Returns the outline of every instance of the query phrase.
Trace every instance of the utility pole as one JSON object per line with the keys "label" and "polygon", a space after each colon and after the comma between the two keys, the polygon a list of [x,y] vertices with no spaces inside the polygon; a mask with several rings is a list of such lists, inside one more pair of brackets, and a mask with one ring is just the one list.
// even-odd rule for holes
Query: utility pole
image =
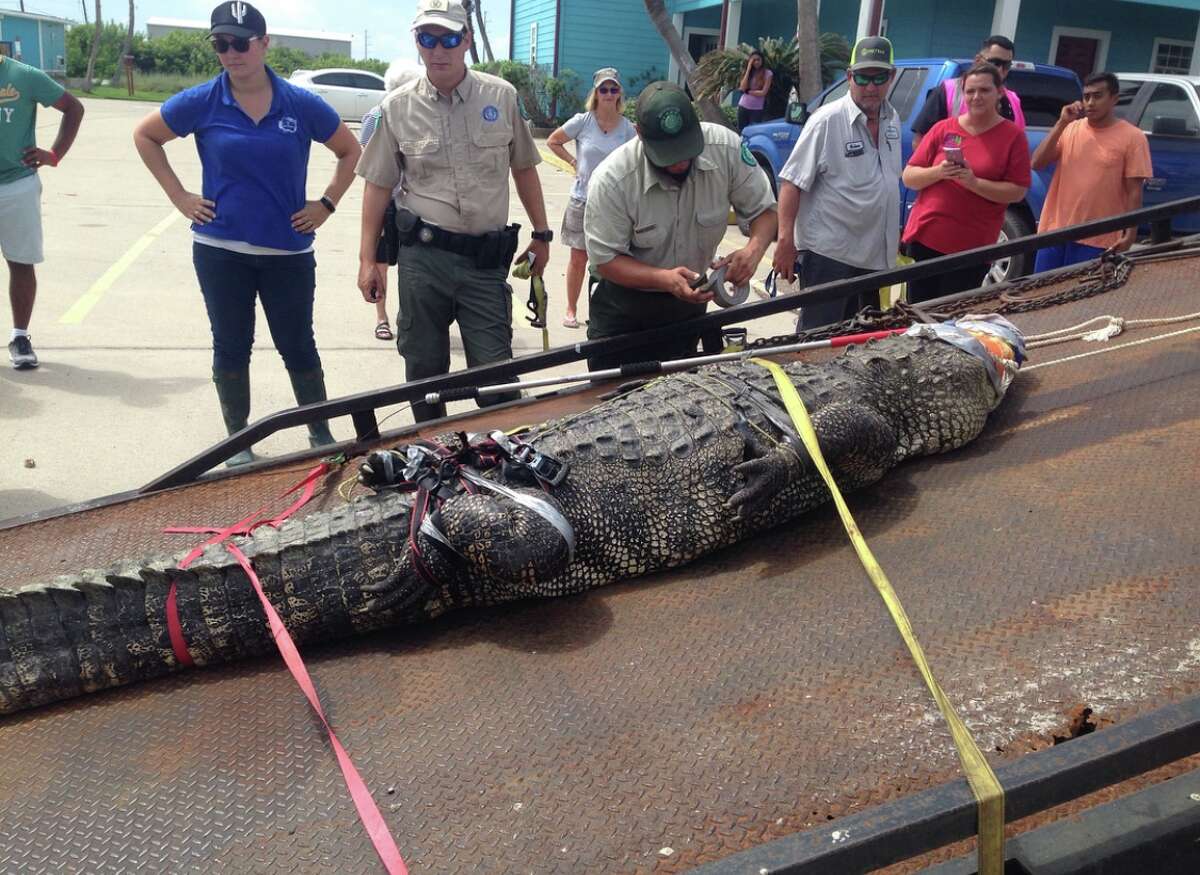
{"label": "utility pole", "polygon": [[368,31],[364,28],[364,60],[369,58],[368,45]]}
{"label": "utility pole", "polygon": [[88,19],[87,4],[86,0],[81,0],[81,5],[82,7],[85,26],[89,23]]}

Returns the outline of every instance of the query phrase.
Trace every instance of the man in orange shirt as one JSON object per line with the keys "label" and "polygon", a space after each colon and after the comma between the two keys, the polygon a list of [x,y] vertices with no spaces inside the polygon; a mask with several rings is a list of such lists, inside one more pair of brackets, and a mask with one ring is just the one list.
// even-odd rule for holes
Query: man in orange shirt
{"label": "man in orange shirt", "polygon": [[[1065,105],[1055,126],[1033,153],[1031,161],[1034,171],[1058,162],[1042,211],[1039,234],[1141,208],[1144,180],[1153,174],[1148,141],[1142,130],[1114,115],[1120,84],[1112,73],[1098,73],[1087,78],[1083,91],[1083,101]],[[1124,229],[1040,250],[1036,256],[1035,273],[1096,258],[1107,250],[1122,252],[1134,243],[1137,228]]]}

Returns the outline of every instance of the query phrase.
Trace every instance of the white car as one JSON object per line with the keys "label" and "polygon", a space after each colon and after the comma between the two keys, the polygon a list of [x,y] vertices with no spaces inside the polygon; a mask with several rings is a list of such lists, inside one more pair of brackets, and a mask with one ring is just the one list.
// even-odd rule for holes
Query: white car
{"label": "white car", "polygon": [[353,69],[331,69],[295,70],[289,80],[293,84],[318,94],[330,104],[344,121],[360,121],[365,114],[382,100],[386,93],[384,78],[369,71]]}

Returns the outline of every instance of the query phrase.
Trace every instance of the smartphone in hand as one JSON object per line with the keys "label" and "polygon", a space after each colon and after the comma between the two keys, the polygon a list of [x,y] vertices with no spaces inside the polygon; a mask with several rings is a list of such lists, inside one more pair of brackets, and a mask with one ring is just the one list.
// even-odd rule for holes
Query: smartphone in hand
{"label": "smartphone in hand", "polygon": [[965,162],[961,146],[953,145],[947,145],[943,147],[943,152],[945,160],[960,166],[965,166]]}

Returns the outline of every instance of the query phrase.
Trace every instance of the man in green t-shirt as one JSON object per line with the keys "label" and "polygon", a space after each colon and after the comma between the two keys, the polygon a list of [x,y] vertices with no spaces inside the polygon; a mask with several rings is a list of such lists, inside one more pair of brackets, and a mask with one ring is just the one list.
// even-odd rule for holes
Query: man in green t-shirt
{"label": "man in green t-shirt", "polygon": [[[41,185],[36,172],[43,166],[56,167],[75,139],[84,111],[81,103],[41,70],[0,55],[0,250],[9,268],[9,292],[14,326],[8,348],[12,366],[19,370],[38,367],[38,359],[33,350],[28,331],[36,293],[35,265],[43,261],[42,228],[40,209]],[[37,104],[57,108],[63,115],[55,142],[49,150],[37,148],[35,136]]]}

